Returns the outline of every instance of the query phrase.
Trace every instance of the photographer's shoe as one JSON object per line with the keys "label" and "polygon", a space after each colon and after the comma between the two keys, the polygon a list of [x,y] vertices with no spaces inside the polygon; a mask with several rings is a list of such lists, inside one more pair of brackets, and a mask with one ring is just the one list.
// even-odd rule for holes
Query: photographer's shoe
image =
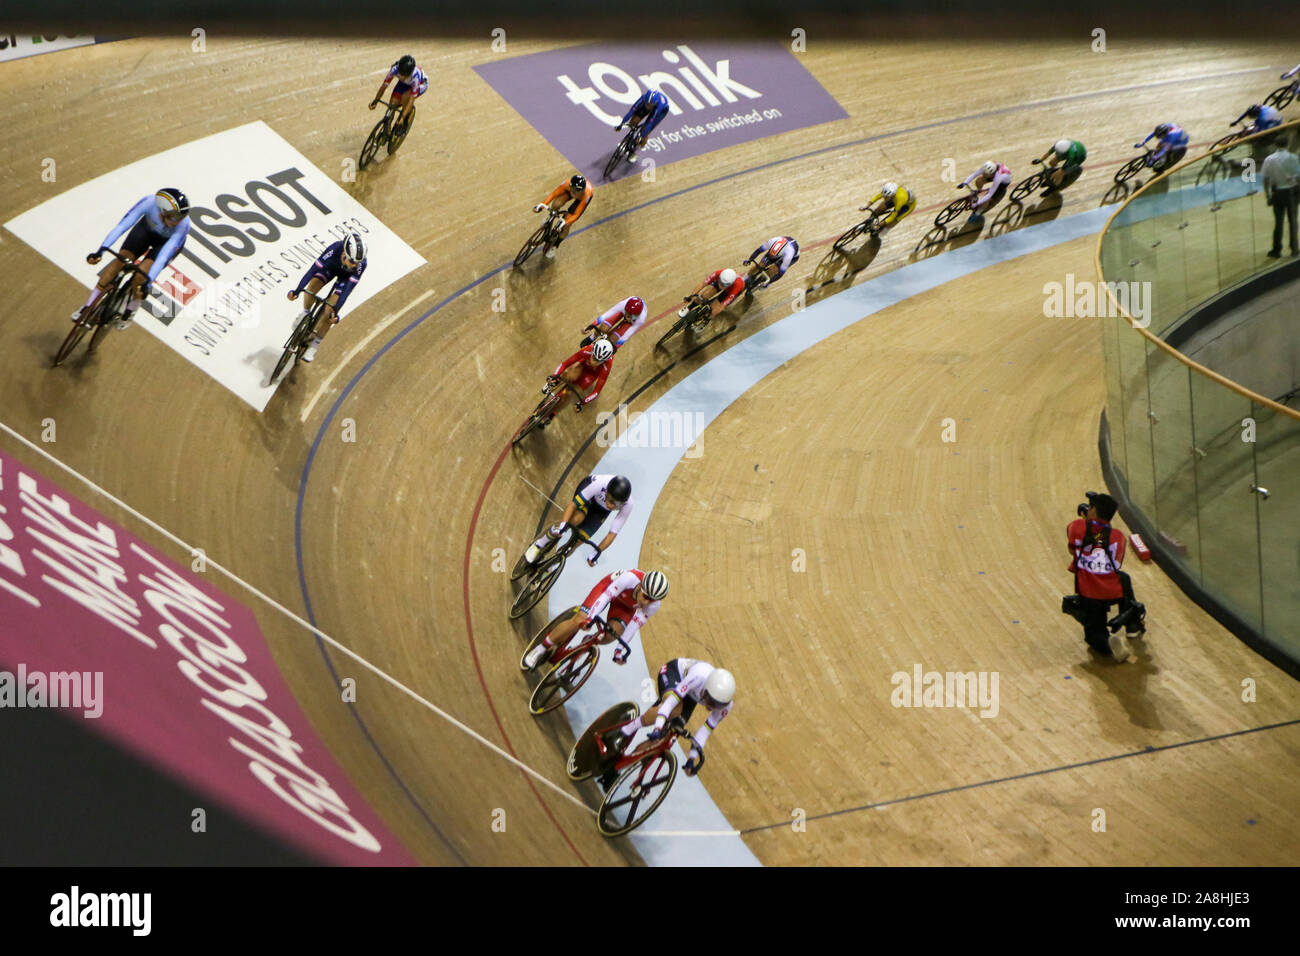
{"label": "photographer's shoe", "polygon": [[1117,663],[1125,661],[1130,655],[1130,651],[1124,639],[1119,634],[1111,634],[1108,640],[1111,656]]}

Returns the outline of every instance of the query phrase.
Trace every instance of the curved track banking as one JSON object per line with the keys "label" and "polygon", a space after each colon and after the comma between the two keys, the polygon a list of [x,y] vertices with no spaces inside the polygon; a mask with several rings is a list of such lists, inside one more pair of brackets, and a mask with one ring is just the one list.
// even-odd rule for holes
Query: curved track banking
{"label": "curved track banking", "polygon": [[[520,213],[563,172],[564,163],[470,69],[490,56],[477,43],[437,44],[446,97],[464,108],[426,115],[399,156],[348,189],[429,262],[385,291],[334,331],[316,366],[296,372],[259,417],[145,335],[121,336],[93,363],[54,377],[37,367],[56,317],[80,296],[75,284],[16,242],[0,251],[25,311],[0,332],[6,353],[31,362],[0,386],[6,419],[31,436],[51,412],[61,416],[60,456],[280,598],[297,593],[309,620],[502,744],[504,751],[560,781],[568,727],[528,717],[494,552],[513,554],[531,530],[538,497],[524,482],[501,482],[507,436],[530,404],[543,362],[571,352],[584,317],[635,287],[657,313],[719,259],[736,260],[776,231],[804,238],[804,256],[786,282],[839,291],[903,261],[963,246],[970,238],[920,248],[929,226],[920,210],[888,237],[883,253],[833,270],[815,252],[851,223],[852,211],[881,178],[910,182],[930,209],[951,186],[935,156],[952,155],[960,169],[988,155],[1034,156],[1066,126],[1083,130],[1098,173],[1159,114],[1174,114],[1195,133],[1216,128],[1288,52],[1268,44],[1138,45],[1100,59],[1063,44],[987,45],[953,72],[954,42],[873,47],[873,84],[862,84],[860,49],[830,43],[804,60],[851,118],[662,167],[656,184],[634,178],[598,189],[593,222],[571,238],[556,261],[503,276],[500,262],[531,222]],[[736,534],[738,520],[778,556],[790,550],[767,516],[816,531],[829,593],[863,593],[854,546],[822,528],[823,515],[756,486],[707,508],[689,489],[737,479],[718,454],[679,467],[651,518],[644,561],[662,563],[675,581],[673,598],[645,636],[649,659],[699,651],[699,629],[720,636],[752,696],[711,750],[707,784],[762,862],[1138,861],[1160,848],[1135,830],[1123,845],[1085,846],[1059,837],[1069,799],[1044,781],[998,772],[1024,740],[1007,731],[973,736],[950,724],[918,724],[915,714],[845,707],[826,722],[873,720],[888,742],[837,766],[810,715],[769,720],[782,683],[752,677],[780,672],[771,646],[736,647],[733,636],[763,633],[765,620],[806,618],[819,662],[854,656],[861,624],[836,609],[810,616],[805,579],[762,578],[764,615],[717,597],[740,572],[724,556],[762,552]],[[18,115],[0,165],[19,187],[3,200],[6,219],[47,197],[48,184],[28,183],[34,143],[60,159],[60,182],[75,183],[170,146],[260,117],[323,170],[354,150],[364,130],[325,128],[278,91],[286,65],[320,86],[320,115],[363,115],[386,43],[213,41],[208,55],[176,65],[170,40],[137,40],[5,64],[14,102],[30,102],[48,76],[109,75],[95,96],[69,96],[58,130],[43,115]],[[288,682],[339,761],[406,844],[429,863],[620,863],[632,852],[596,837],[589,811],[553,798],[505,761],[363,674],[345,719],[334,688],[349,670],[272,614],[261,622]],[[1072,329],[1073,362],[1031,324],[1016,321],[1022,376],[988,376],[988,389],[1035,411],[1031,445],[1012,429],[997,433],[984,474],[966,476],[965,494],[995,479],[1026,503],[1013,513],[1027,542],[1009,558],[1028,583],[1016,591],[1043,635],[1033,651],[977,642],[962,646],[982,667],[1065,669],[1099,701],[1091,718],[1067,700],[1016,712],[1017,727],[1052,725],[1057,738],[1031,746],[1031,766],[1086,768],[1050,777],[1109,793],[1133,781],[1093,765],[1100,758],[1088,738],[1059,728],[1058,712],[1094,728],[1118,751],[1129,743],[1124,714],[1142,723],[1141,691],[1077,663],[1079,643],[1048,605],[1061,576],[1043,578],[1041,539],[1056,541],[1060,515],[1098,468],[1090,436],[1103,396],[1081,386],[1101,366],[1098,344]],[[1034,311],[1043,279],[1090,268],[1072,249],[991,270],[992,282],[957,282],[887,311],[777,370],[710,427],[710,446],[746,458],[766,440],[755,424],[789,418],[824,441],[801,445],[802,463],[848,477],[848,449],[812,385],[834,371],[846,381],[904,377],[881,407],[849,403],[863,422],[857,455],[892,457],[874,438],[913,452],[916,484],[943,482],[946,465],[914,440],[935,388],[953,386],[969,344],[930,316],[957,315],[962,336],[1008,342],[995,300]],[[882,793],[939,793],[976,779],[1005,778],[994,804],[1039,826],[967,857],[944,848],[943,834],[984,832],[964,790],[850,824],[825,824],[795,842],[765,830],[787,805],[817,811],[878,803]],[[728,348],[789,313],[763,296],[728,335],[668,364],[642,336],[621,353],[606,395],[655,398]],[[1258,663],[1157,579],[1143,581],[1183,630],[1164,640],[1220,678]],[[1161,703],[1177,716],[1152,747],[1241,730],[1185,671],[1165,662]],[[539,489],[564,486],[563,467],[589,468],[597,457],[568,414],[511,463]],[[893,618],[875,640],[908,660],[931,661],[938,640],[960,632],[945,610],[931,609]],[[878,616],[935,582],[907,555],[879,567],[870,594]],[[99,113],[103,95],[126,99],[162,89],[178,110],[165,131]],[[364,340],[373,317],[398,314],[430,287],[458,289],[393,334]],[[1176,817],[1195,834],[1215,807],[1213,759],[1157,771],[1199,774],[1201,803]],[[1248,837],[1237,851],[1194,836],[1172,841],[1182,862],[1222,862],[1262,848]],[[936,122],[916,124],[886,94],[924,78]],[[1109,175],[1087,175],[1066,194],[1067,209],[1113,199]],[[1253,725],[1291,720],[1297,702],[1289,684],[1264,676],[1278,691]],[[961,563],[935,517],[915,515],[940,564]],[[934,753],[966,752],[969,773],[925,773]],[[926,327],[930,338],[900,351],[876,329]],[[963,594],[973,614],[1001,615],[1005,600],[975,589]],[[441,187],[448,170],[484,169],[473,193]],[[352,346],[361,365],[337,391],[326,379]],[[246,92],[217,106],[204,93],[234,74]],[[1269,777],[1249,790],[1285,805],[1288,781]],[[155,429],[150,410],[184,394],[168,429]],[[1048,485],[1020,473],[1027,460],[1052,462]],[[817,669],[800,666],[799,694],[817,696]],[[356,443],[332,438],[343,417],[357,422]],[[1056,375],[1078,384],[1080,393],[1060,404]],[[881,495],[908,489],[898,463]],[[962,387],[954,400],[977,408],[981,393]],[[489,825],[497,807],[512,821],[504,834]],[[497,289],[512,303],[504,315],[490,310]],[[512,56],[547,47],[512,41]],[[1045,834],[1057,854],[1034,855]],[[277,531],[294,514],[293,541]],[[973,87],[987,105],[967,109]],[[1226,759],[1279,758],[1231,752]]]}

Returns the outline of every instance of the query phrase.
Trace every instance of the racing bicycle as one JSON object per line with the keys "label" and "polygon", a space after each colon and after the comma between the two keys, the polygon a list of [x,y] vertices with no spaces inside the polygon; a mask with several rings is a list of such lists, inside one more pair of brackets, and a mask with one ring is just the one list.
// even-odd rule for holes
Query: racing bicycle
{"label": "racing bicycle", "polygon": [[632,738],[627,738],[619,748],[610,739],[620,727],[641,714],[636,704],[629,701],[611,707],[593,722],[576,741],[570,753],[566,768],[569,778],[578,782],[597,774],[604,793],[596,815],[599,832],[608,837],[625,835],[643,824],[663,802],[676,779],[677,764],[676,740],[681,736],[695,746],[695,742],[680,715],[669,722],[664,736],[658,740],[647,740],[629,753],[626,749]]}
{"label": "racing bicycle", "polygon": [[572,619],[575,614],[582,613],[580,608],[575,606],[563,612],[536,633],[525,649],[520,660],[521,671],[530,672],[549,664],[550,668],[532,692],[529,704],[530,713],[539,716],[557,708],[577,692],[594,671],[600,657],[600,646],[616,641],[623,648],[623,656],[616,650],[614,658],[617,663],[623,663],[631,649],[604,619],[596,618],[592,627],[576,632],[564,646],[556,646],[532,668],[526,663],[528,654],[561,624]]}
{"label": "racing bicycle", "polygon": [[53,359],[52,367],[58,367],[69,357],[86,334],[90,332],[91,338],[87,348],[87,354],[94,351],[108,330],[126,315],[131,293],[131,279],[140,269],[132,258],[119,251],[101,247],[98,252],[109,252],[125,264],[113,280],[108,290],[102,294],[98,300],[75,321]]}
{"label": "racing bicycle", "polygon": [[[580,545],[587,544],[599,555],[599,549],[574,526],[570,526],[568,535],[563,542],[548,540],[535,561],[527,562],[526,553],[521,555],[511,572],[510,581],[525,579],[522,588],[512,601],[510,619],[515,620],[525,615],[546,595],[554,584],[567,560]],[[548,628],[557,623],[553,622]]]}
{"label": "racing bicycle", "polygon": [[300,359],[308,347],[326,304],[326,300],[305,290],[299,294],[309,299],[309,306],[301,313],[300,317],[284,347],[283,352],[272,373],[270,380],[272,386],[276,385],[289,367]]}
{"label": "racing bicycle", "polygon": [[516,256],[513,263],[515,267],[521,266],[536,250],[545,246],[553,246],[558,242],[564,221],[563,213],[554,209],[550,209],[546,221],[533,232]]}
{"label": "racing bicycle", "polygon": [[400,147],[409,133],[415,119],[416,109],[413,105],[409,117],[405,125],[397,125],[394,114],[402,109],[388,100],[382,103],[386,110],[385,114],[376,124],[365,141],[359,157],[358,170],[364,170],[372,163],[380,148],[386,147],[388,156],[394,154]]}

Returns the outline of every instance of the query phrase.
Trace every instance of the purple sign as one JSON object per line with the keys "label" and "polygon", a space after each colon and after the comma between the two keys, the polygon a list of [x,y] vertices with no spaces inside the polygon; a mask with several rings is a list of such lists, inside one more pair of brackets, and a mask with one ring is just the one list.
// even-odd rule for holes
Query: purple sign
{"label": "purple sign", "polygon": [[[652,87],[667,95],[671,109],[637,157],[661,165],[768,136],[844,118],[848,115],[785,46],[770,44],[721,43],[683,44],[672,46],[593,44],[529,55],[474,67],[489,84],[580,171],[597,183],[620,137],[613,130],[644,90]],[[625,165],[613,178],[639,171],[637,165]]]}
{"label": "purple sign", "polygon": [[[207,574],[180,567],[34,471],[0,451],[0,707],[58,706],[89,720],[94,729],[147,758],[318,859],[336,865],[415,863],[353,787],[312,727],[281,676],[252,611],[206,582]],[[186,821],[178,821],[178,839],[187,834]]]}

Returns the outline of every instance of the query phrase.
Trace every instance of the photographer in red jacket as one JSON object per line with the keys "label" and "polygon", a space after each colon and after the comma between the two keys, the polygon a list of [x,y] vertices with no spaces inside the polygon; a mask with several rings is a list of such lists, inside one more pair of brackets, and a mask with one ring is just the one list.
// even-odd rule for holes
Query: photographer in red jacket
{"label": "photographer in red jacket", "polygon": [[[1072,559],[1069,569],[1075,576],[1075,594],[1064,597],[1062,611],[1073,616],[1083,625],[1085,641],[1099,653],[1109,655],[1120,663],[1128,658],[1131,649],[1117,631],[1123,625],[1129,637],[1142,636],[1145,608],[1134,599],[1130,577],[1120,570],[1125,552],[1124,534],[1110,525],[1118,506],[1110,495],[1088,492],[1088,503],[1077,506],[1080,517],[1070,523],[1067,530],[1068,544]],[[1107,616],[1110,605],[1121,605],[1121,612],[1107,624]]]}

